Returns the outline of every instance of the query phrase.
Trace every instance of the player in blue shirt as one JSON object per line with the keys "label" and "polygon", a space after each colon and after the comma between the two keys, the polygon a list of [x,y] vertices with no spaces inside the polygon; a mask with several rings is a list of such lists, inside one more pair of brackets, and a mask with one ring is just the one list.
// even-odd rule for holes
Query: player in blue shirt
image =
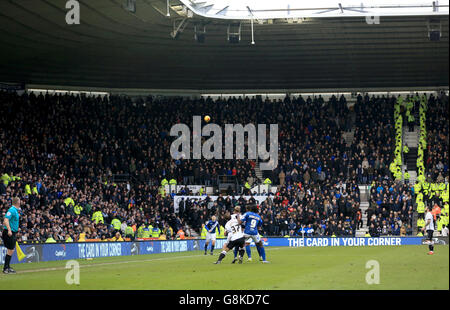
{"label": "player in blue shirt", "polygon": [[244,235],[246,239],[252,239],[256,246],[263,263],[269,263],[266,259],[265,250],[263,246],[263,243],[259,234],[258,229],[262,226],[263,222],[259,214],[257,212],[259,211],[255,203],[254,205],[250,206],[250,212],[246,212],[239,220],[240,224],[244,225]]}
{"label": "player in blue shirt", "polygon": [[[248,257],[248,261],[250,261],[252,260],[251,253],[251,248],[250,246],[252,238],[248,238],[246,239],[245,250],[246,252]],[[236,206],[234,210],[235,210],[235,214],[232,215],[235,216],[236,216],[240,218],[240,220],[243,216],[240,213],[240,206]],[[237,256],[238,254],[238,250],[236,247],[234,250],[234,259],[232,262],[232,264],[236,263],[238,260]],[[262,260],[261,256],[260,255],[260,260]]]}
{"label": "player in blue shirt", "polygon": [[3,228],[2,237],[4,245],[7,249],[7,252],[5,256],[5,260],[3,269],[3,273],[8,274],[16,273],[10,266],[10,261],[15,249],[16,243],[16,234],[19,228],[19,219],[20,199],[16,197],[12,199],[12,206],[8,210],[5,216],[3,223]]}
{"label": "player in blue shirt", "polygon": [[[234,211],[234,215],[233,213],[232,217],[236,217],[236,219],[241,218],[242,216],[240,213],[240,206],[235,206]],[[249,261],[251,261],[251,255],[250,242],[246,242],[245,247],[245,251],[247,252],[248,260]],[[234,249],[234,258],[232,262],[232,264],[236,263],[238,260],[237,256],[238,254],[238,249],[236,246]]]}
{"label": "player in blue shirt", "polygon": [[220,232],[220,227],[218,221],[217,221],[215,216],[213,215],[210,221],[206,222],[205,227],[207,230],[206,238],[205,243],[205,249],[204,247],[205,253],[203,254],[207,255],[207,249],[210,242],[211,240],[211,250],[210,254],[213,255],[213,251],[215,246],[216,238],[216,230],[219,234]]}

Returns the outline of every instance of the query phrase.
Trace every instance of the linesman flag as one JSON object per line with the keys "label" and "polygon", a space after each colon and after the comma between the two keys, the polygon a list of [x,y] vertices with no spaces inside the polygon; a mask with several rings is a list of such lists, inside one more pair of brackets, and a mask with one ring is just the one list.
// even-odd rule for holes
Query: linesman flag
{"label": "linesman flag", "polygon": [[16,246],[18,261],[20,261],[26,257],[26,256],[21,249],[17,241],[16,242]]}

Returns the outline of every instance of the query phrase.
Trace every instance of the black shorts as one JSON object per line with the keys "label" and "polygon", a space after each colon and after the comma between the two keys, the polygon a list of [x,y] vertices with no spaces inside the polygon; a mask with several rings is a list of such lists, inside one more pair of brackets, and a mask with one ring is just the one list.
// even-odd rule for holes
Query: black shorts
{"label": "black shorts", "polygon": [[427,240],[431,241],[433,240],[433,236],[434,230],[427,230]]}
{"label": "black shorts", "polygon": [[4,246],[9,250],[14,250],[16,245],[16,233],[14,232],[12,232],[12,236],[9,236],[8,234],[8,230],[6,229],[4,229],[2,234],[2,238]]}
{"label": "black shorts", "polygon": [[240,248],[244,248],[245,246],[245,237],[244,237],[231,241],[227,244],[227,248],[231,250],[235,247]]}

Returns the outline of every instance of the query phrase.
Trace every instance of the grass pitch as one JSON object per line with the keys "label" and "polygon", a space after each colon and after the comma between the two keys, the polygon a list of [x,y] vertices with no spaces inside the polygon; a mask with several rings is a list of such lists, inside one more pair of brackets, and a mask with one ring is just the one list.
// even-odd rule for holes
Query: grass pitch
{"label": "grass pitch", "polygon": [[[0,273],[0,290],[16,289],[29,290],[76,289],[80,290],[99,289],[110,289],[123,290],[130,289],[175,290],[217,289],[224,290],[275,290],[279,289],[294,290],[335,290],[340,289],[353,290],[402,289],[449,289],[449,246],[435,246],[435,255],[427,255],[427,246],[406,246],[352,247],[308,247],[302,248],[266,247],[267,258],[271,264],[262,264],[258,259],[256,249],[252,248],[253,262],[247,262],[245,256],[243,264],[231,264],[233,254],[229,253],[220,265],[213,265],[221,250],[216,250],[213,255],[204,255],[202,251],[104,258],[98,258],[91,260],[78,260],[80,264],[80,285],[68,285],[65,280],[68,269],[65,269],[66,261],[46,262],[13,265],[18,274],[6,275]],[[379,262],[380,270],[380,284],[366,284],[366,274],[371,270],[365,268],[368,260],[375,260]]]}

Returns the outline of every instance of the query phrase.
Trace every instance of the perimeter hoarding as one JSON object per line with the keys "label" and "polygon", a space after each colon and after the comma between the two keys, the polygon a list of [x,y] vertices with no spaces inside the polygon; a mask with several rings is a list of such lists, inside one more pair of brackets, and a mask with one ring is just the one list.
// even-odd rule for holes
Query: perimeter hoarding
{"label": "perimeter hoarding", "polygon": [[[20,263],[28,263],[33,262],[91,258],[125,256],[151,254],[181,252],[204,250],[205,239],[191,239],[189,240],[183,240],[165,241],[161,240],[145,241],[123,242],[95,242],[36,244],[25,244],[19,245],[26,256]],[[395,237],[359,238],[351,237],[345,238],[341,237],[337,238],[329,237],[293,238],[272,238],[262,238],[264,246],[287,247],[344,246],[388,246],[421,245],[425,243],[423,237]],[[4,258],[6,254],[6,248],[0,245],[0,264],[4,264]],[[446,238],[435,238],[435,244],[448,245],[448,237]],[[226,241],[226,239],[216,239],[216,249],[220,249]],[[14,254],[10,263],[15,264],[19,263],[16,254]]]}

